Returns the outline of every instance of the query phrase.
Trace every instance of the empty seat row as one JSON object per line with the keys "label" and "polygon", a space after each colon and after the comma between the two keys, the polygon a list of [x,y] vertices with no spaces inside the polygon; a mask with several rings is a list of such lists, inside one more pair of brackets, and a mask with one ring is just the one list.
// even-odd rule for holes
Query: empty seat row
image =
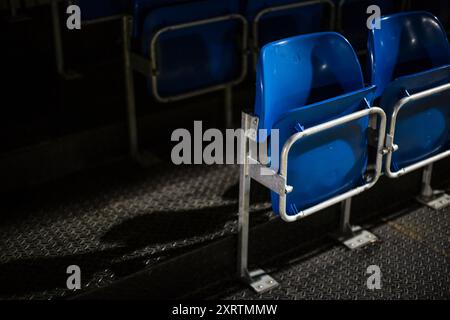
{"label": "empty seat row", "polygon": [[[246,17],[250,24],[256,24],[252,30],[256,43],[260,47],[267,43],[294,35],[334,29],[344,34],[356,49],[365,46],[366,33],[364,27],[368,16],[367,7],[374,5],[379,6],[383,15],[388,15],[403,9],[412,10],[424,10],[432,12],[439,17],[443,24],[447,25],[449,18],[448,13],[449,5],[448,1],[442,0],[419,1],[413,0],[404,0],[400,1],[388,0],[318,0],[314,1],[300,0],[243,0],[234,2],[234,7],[233,11]],[[134,34],[138,35],[144,26],[143,22],[147,14],[162,7],[173,6],[180,4],[197,2],[209,5],[215,1],[187,0],[102,0],[96,1],[79,0],[75,1],[83,8],[83,19],[88,20],[102,17],[131,12],[135,20],[134,25]],[[210,16],[214,14],[214,10],[210,12]],[[337,25],[333,26],[336,18]]]}
{"label": "empty seat row", "polygon": [[[366,21],[368,17],[366,10],[369,5],[379,5],[382,14],[389,14],[405,8],[408,1],[379,0],[323,0],[311,1],[289,0],[250,0],[246,1],[232,0],[228,1],[214,0],[106,0],[95,1],[77,0],[82,9],[82,17],[89,19],[131,11],[133,18],[133,29],[132,33],[137,50],[146,57],[151,57],[155,74],[150,84],[154,97],[161,102],[173,101],[178,98],[189,97],[197,92],[204,93],[206,88],[218,88],[223,84],[235,84],[241,81],[245,75],[242,50],[250,49],[255,55],[255,64],[259,49],[269,42],[296,35],[336,29],[349,39],[353,46],[358,51],[366,48],[367,32]],[[201,20],[210,20],[218,17],[230,17],[213,23],[195,24]],[[166,29],[178,24],[187,24],[183,29]],[[242,45],[242,37],[247,37],[251,40],[249,45]],[[415,3],[408,6],[414,8]]]}
{"label": "empty seat row", "polygon": [[[370,32],[369,49],[371,60],[371,86],[364,86],[361,68],[353,48],[344,37],[336,33],[321,33],[290,38],[269,44],[262,50],[258,67],[255,113],[259,117],[260,128],[280,130],[280,150],[295,133],[325,122],[371,107],[377,101],[390,120],[399,101],[403,98],[450,82],[450,49],[444,29],[435,17],[424,12],[398,14],[382,18],[383,28]],[[359,186],[363,183],[368,163],[368,118],[363,118],[351,124],[330,129],[326,133],[308,137],[292,147],[289,157],[288,185],[297,186],[287,197],[287,213],[292,215],[332,197]],[[411,103],[398,113],[394,143],[400,147],[393,155],[391,172],[394,172],[449,149],[450,138],[450,104],[448,100],[449,93],[445,92]],[[279,212],[278,194],[273,192],[274,211]]]}
{"label": "empty seat row", "polygon": [[[331,1],[286,1],[282,0],[246,1],[199,0],[195,1],[173,0],[134,0],[133,5],[133,28],[132,33],[135,44],[134,49],[141,57],[138,69],[149,78],[149,87],[155,98],[161,102],[169,102],[223,89],[230,91],[231,87],[244,79],[247,71],[247,57],[249,32],[254,41],[254,53],[266,43],[288,34],[311,33],[327,27],[322,24],[325,20],[332,30],[332,18],[337,7],[338,17],[338,30],[355,35],[368,34],[366,23],[367,14],[365,10],[369,4],[379,5],[384,13],[400,10],[399,1],[382,0],[378,1],[351,0]],[[399,47],[394,45],[388,49],[395,60],[395,66],[388,70],[388,64],[377,63],[377,53],[386,49],[385,45],[377,46],[373,39],[375,34],[384,34],[389,28],[391,20],[383,19],[387,26],[373,32],[369,39],[370,56],[372,60],[371,81],[378,88],[364,91],[367,96],[357,95],[370,105],[375,98],[382,99],[380,80],[394,79],[409,68],[434,67],[434,55],[440,64],[441,58],[438,53],[428,57],[429,47],[412,45]],[[329,97],[367,89],[361,86],[363,79],[356,76],[351,77],[347,73],[331,69],[330,65],[343,63],[338,56],[327,58],[336,60],[322,62],[323,56],[312,55],[318,59],[312,66],[323,66],[323,73],[312,72],[313,79],[309,79],[313,85],[296,104],[306,106],[323,101]],[[416,32],[410,32],[406,26],[392,29],[391,39],[395,35],[395,41],[414,41]],[[365,41],[354,40],[357,51]],[[276,106],[278,115],[285,110],[285,106]],[[323,50],[333,54],[334,50],[333,45]],[[298,85],[300,78],[285,85]],[[399,153],[393,159],[394,166],[398,165],[397,160]],[[229,97],[227,110],[233,109]],[[319,47],[311,45],[311,50],[319,51]],[[430,153],[437,146],[430,144]],[[282,79],[275,87],[286,81]],[[403,53],[409,48],[409,55]],[[299,98],[297,93],[291,97]],[[398,128],[400,138],[402,129]],[[408,6],[414,5],[407,1]],[[298,66],[305,62],[299,61]],[[404,7],[405,2],[400,1]]]}
{"label": "empty seat row", "polygon": [[[133,8],[133,36],[138,45],[138,49],[144,57],[151,57],[154,73],[150,84],[153,95],[159,102],[168,102],[232,86],[242,81],[248,70],[247,55],[250,48],[256,55],[258,48],[266,43],[291,35],[319,31],[325,4],[329,6],[330,1],[319,1],[313,5],[307,1],[251,1],[243,2],[238,0],[222,1],[218,0],[194,1],[159,1],[135,0]],[[254,45],[249,44],[250,34],[253,34]],[[276,11],[264,12],[266,8],[277,8]],[[327,28],[333,27],[327,24]],[[184,24],[181,29],[180,24]]]}
{"label": "empty seat row", "polygon": [[[376,97],[388,115],[392,115],[400,98],[406,97],[450,82],[450,49],[444,28],[434,16],[428,13],[416,12],[416,13],[400,14],[382,19],[383,27],[370,33],[369,46],[371,60],[371,81],[376,87]],[[448,148],[450,124],[450,110],[448,100],[448,93],[441,95],[436,95],[409,105],[399,112],[395,134],[395,143],[402,147],[393,154],[392,171],[396,171],[440,152],[444,149]]]}
{"label": "empty seat row", "polygon": [[[365,87],[360,65],[353,48],[343,36],[333,32],[328,32],[295,37],[272,43],[264,47],[261,53],[257,71],[257,88],[255,114],[259,119],[259,129],[279,130],[279,155],[290,137],[308,128],[370,107],[373,101],[375,90],[375,86]],[[345,192],[361,183],[368,164],[367,139],[368,120],[366,116],[351,125],[333,128],[323,134],[304,138],[301,142],[294,145],[290,151],[288,160],[287,183],[295,188],[287,197],[286,210],[288,215],[294,215],[337,194]],[[279,195],[272,191],[273,209],[276,213],[280,213]]]}
{"label": "empty seat row", "polygon": [[[266,129],[269,135],[262,133],[256,138],[248,134],[244,146],[244,159],[240,175],[239,264],[239,276],[257,291],[273,287],[278,284],[261,270],[248,272],[248,231],[250,186],[252,178],[271,189],[273,211],[287,222],[294,222],[341,202],[340,230],[336,237],[351,250],[377,239],[375,235],[350,225],[351,198],[373,187],[384,172],[391,179],[428,166],[422,178],[430,191],[423,193],[424,198],[432,196],[430,167],[434,162],[450,156],[450,48],[444,28],[432,14],[425,12],[391,14],[382,18],[382,28],[370,31],[368,51],[371,61],[371,84],[365,85],[356,52],[347,39],[338,33],[328,32],[297,36],[270,43],[261,50],[257,73],[255,116],[243,113],[243,125],[245,129]],[[272,176],[268,178],[267,166],[249,149],[250,141],[274,143],[273,130],[278,130],[278,150],[271,149]],[[275,153],[279,159],[279,169],[275,164]],[[448,196],[444,196],[438,202],[443,205]],[[265,173],[257,168],[266,168]],[[436,208],[436,202],[429,205]]]}

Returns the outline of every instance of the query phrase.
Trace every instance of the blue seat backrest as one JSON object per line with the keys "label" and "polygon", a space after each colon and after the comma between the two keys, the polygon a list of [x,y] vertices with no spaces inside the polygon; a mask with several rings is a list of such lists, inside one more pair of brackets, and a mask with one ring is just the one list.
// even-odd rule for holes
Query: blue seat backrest
{"label": "blue seat backrest", "polygon": [[369,37],[368,44],[371,63],[370,64],[370,73],[371,83],[377,86],[377,97],[381,96],[388,85],[394,80],[400,77],[428,70],[434,68],[450,64],[450,49],[445,32],[441,24],[432,14],[425,12],[406,12],[383,17],[381,20],[381,29],[376,29],[369,31]]}
{"label": "blue seat backrest", "polygon": [[87,21],[122,14],[124,14],[128,12],[130,8],[130,0],[76,0],[75,4],[79,6],[81,10],[81,17],[83,21]]}
{"label": "blue seat backrest", "polygon": [[325,32],[294,37],[275,42],[267,45],[261,50],[257,70],[257,84],[255,112],[260,118],[260,127],[270,129],[275,122],[285,113],[290,110],[358,90],[364,87],[360,64],[352,47],[344,37],[334,32]]}
{"label": "blue seat backrest", "polygon": [[[303,7],[295,8],[267,13],[262,16],[259,21],[258,34],[258,42],[260,48],[265,44],[291,36],[322,31],[329,29],[329,10],[327,16],[327,10],[329,6],[322,3],[323,4],[314,4]],[[307,3],[310,1],[300,0],[248,0],[245,10],[247,18],[251,24],[260,12],[267,8],[297,3]],[[324,21],[325,17],[328,20]]]}
{"label": "blue seat backrest", "polygon": [[[237,78],[240,73],[241,62],[241,39],[242,31],[241,22],[234,20],[228,20],[179,30],[171,31],[161,34],[157,42],[158,85],[161,96],[171,96],[184,93],[227,82]],[[145,16],[141,39],[143,55],[150,56],[150,41],[156,33],[164,27],[232,14],[239,12],[239,0],[228,1],[216,0],[201,0],[154,9]]]}
{"label": "blue seat backrest", "polygon": [[[298,132],[311,127],[368,107],[373,99],[374,87],[365,88],[361,70],[356,54],[346,39],[337,33],[327,32],[294,37],[266,45],[260,52],[257,80],[257,97],[255,112],[260,118],[260,129],[279,129],[279,152],[289,137]],[[293,146],[289,155],[288,184],[294,186],[294,191],[287,196],[287,213],[291,215],[361,184],[367,165],[367,138],[368,116],[356,121],[303,139]],[[279,213],[278,206],[278,195],[272,192],[272,202],[275,213]]]}
{"label": "blue seat backrest", "polygon": [[[376,5],[380,7],[382,16],[383,15],[391,14],[397,12],[400,8],[399,3],[402,1],[394,0],[345,0],[342,5],[342,17],[341,24],[343,33],[357,51],[364,50],[366,49],[367,37],[367,21],[370,15],[367,12],[367,8],[371,5]],[[341,4],[341,0],[335,0],[337,5]]]}

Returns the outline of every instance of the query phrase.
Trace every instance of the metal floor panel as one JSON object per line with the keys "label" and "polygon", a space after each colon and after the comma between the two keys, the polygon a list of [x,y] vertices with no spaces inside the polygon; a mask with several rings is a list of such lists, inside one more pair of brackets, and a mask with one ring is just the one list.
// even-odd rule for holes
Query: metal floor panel
{"label": "metal floor panel", "polygon": [[[70,265],[79,265],[82,275],[82,290],[105,286],[116,280],[222,237],[236,232],[237,220],[237,200],[238,166],[207,166],[171,167],[157,165],[146,170],[120,167],[100,172],[89,172],[82,176],[64,180],[60,185],[56,185],[34,192],[32,197],[25,196],[10,201],[10,205],[3,209],[0,218],[0,299],[49,299],[69,296],[72,292],[65,289],[67,277],[66,268]],[[268,204],[263,201],[252,208],[262,213],[255,223],[266,221]]]}
{"label": "metal floor panel", "polygon": [[[258,295],[254,293],[249,289],[233,288],[221,297],[225,299],[367,299],[450,299],[450,208],[442,211],[435,211],[422,207],[409,213],[390,220],[386,219],[382,225],[371,230],[380,238],[380,242],[358,250],[350,251],[340,246],[336,246],[330,250],[319,254],[305,261],[295,262],[271,274],[281,285],[272,291]],[[369,265],[376,265],[380,267],[382,275],[381,280],[382,290],[369,290],[366,283],[369,276],[366,272]]]}
{"label": "metal floor panel", "polygon": [[[66,268],[70,265],[79,265],[82,275],[82,293],[105,287],[144,270],[154,270],[164,262],[170,263],[186,253],[191,253],[215,244],[228,250],[223,258],[227,261],[233,260],[234,254],[227,244],[234,246],[233,238],[237,230],[238,166],[197,166],[179,167],[157,164],[145,170],[120,163],[115,166],[82,173],[42,187],[8,197],[0,203],[0,299],[54,299],[70,297],[75,293],[66,289]],[[241,287],[232,287],[223,294],[223,287],[219,291],[220,297],[253,299],[258,298],[292,299],[327,298],[449,298],[450,269],[449,252],[449,211],[434,212],[426,208],[421,208],[411,213],[383,222],[382,226],[373,230],[383,241],[362,251],[351,252],[338,247],[317,255],[303,262],[296,262],[287,267],[280,264],[274,277],[281,282],[281,288],[259,297]],[[253,184],[251,225],[270,225],[279,220],[273,220],[267,190]],[[383,273],[383,290],[379,292],[365,290],[366,269],[369,264],[379,264]],[[295,239],[299,229],[292,227],[289,235]],[[176,271],[180,266],[176,263],[169,268]],[[209,263],[211,256],[200,258]],[[260,254],[269,247],[267,242]],[[217,296],[217,291],[208,296]]]}

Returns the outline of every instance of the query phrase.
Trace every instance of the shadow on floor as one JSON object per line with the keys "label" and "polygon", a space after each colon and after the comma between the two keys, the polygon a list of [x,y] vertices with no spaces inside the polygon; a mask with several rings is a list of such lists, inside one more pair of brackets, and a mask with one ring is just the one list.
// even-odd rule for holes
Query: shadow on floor
{"label": "shadow on floor", "polygon": [[[228,233],[233,231],[234,226],[233,222],[237,220],[237,205],[230,205],[220,207],[170,212],[157,212],[141,215],[125,221],[114,226],[100,238],[102,243],[113,246],[113,248],[88,253],[63,255],[65,247],[69,247],[70,243],[61,243],[61,255],[54,257],[40,257],[14,260],[0,265],[0,297],[7,298],[11,296],[18,297],[29,297],[34,294],[39,297],[53,297],[51,291],[57,289],[65,289],[68,275],[65,270],[71,265],[77,265],[81,268],[83,289],[89,282],[92,286],[92,281],[111,281],[107,275],[113,275],[115,279],[128,275],[166,260],[196,249],[218,239]],[[268,209],[253,211],[253,223],[260,223],[267,220]],[[154,247],[152,251],[144,250],[140,253],[135,251],[150,247]],[[124,258],[127,254],[133,256]],[[230,226],[225,228],[230,221]]]}

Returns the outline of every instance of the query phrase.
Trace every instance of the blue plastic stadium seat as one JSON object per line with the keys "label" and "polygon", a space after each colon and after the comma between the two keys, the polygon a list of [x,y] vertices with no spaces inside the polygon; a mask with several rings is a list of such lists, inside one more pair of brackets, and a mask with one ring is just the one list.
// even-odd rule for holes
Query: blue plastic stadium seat
{"label": "blue plastic stadium seat", "polygon": [[[328,30],[330,29],[330,15],[329,4],[321,3],[291,9],[271,12],[263,15],[259,20],[258,35],[258,47],[260,48],[264,45],[271,42],[292,36]],[[306,3],[309,1],[301,0],[248,0],[245,10],[247,19],[252,23],[260,12],[266,8],[298,3]]]}
{"label": "blue plastic stadium seat", "polygon": [[[403,97],[450,82],[450,49],[444,29],[437,19],[428,12],[409,12],[383,17],[381,30],[373,30],[369,36],[369,50],[371,58],[371,81],[377,88],[375,97],[380,98],[380,105],[385,111],[389,119],[397,102]],[[393,154],[392,169],[396,171],[401,168],[427,158],[448,148],[450,121],[450,101],[448,93],[443,93],[407,105],[400,111],[397,121],[395,144],[399,145],[399,150]]]}
{"label": "blue plastic stadium seat", "polygon": [[[163,97],[173,96],[231,81],[237,78],[241,71],[241,45],[240,36],[242,32],[241,22],[234,20],[228,20],[209,24],[166,32],[159,36],[156,49],[158,73],[158,86],[159,94]],[[142,54],[147,57],[150,55],[150,41],[160,29],[168,26],[226,15],[239,13],[239,1],[205,0],[179,3],[166,6],[160,6],[149,11],[145,5],[137,6],[137,1],[134,7],[136,16],[142,16],[137,7],[145,11],[141,30],[136,30],[134,34],[140,38]],[[141,4],[149,1],[140,1]]]}
{"label": "blue plastic stadium seat", "polygon": [[401,1],[395,0],[335,0],[336,4],[338,5],[342,4],[341,31],[345,35],[352,45],[358,52],[367,48],[367,21],[370,16],[367,12],[367,8],[371,5],[377,5],[380,7],[382,15],[387,15],[399,11]]}
{"label": "blue plastic stadium seat", "polygon": [[86,21],[93,20],[105,17],[113,16],[126,13],[129,11],[130,0],[76,0],[74,3],[80,6],[81,12],[81,16],[82,20]]}
{"label": "blue plastic stadium seat", "polygon": [[[299,131],[369,107],[373,99],[374,87],[365,88],[361,68],[354,50],[344,37],[334,32],[328,32],[299,36],[286,39],[266,45],[261,51],[257,71],[257,93],[255,111],[260,120],[260,129],[279,129],[280,141],[280,150],[288,138]],[[294,186],[294,191],[287,195],[287,213],[292,216],[304,209],[363,184],[363,178],[367,165],[367,138],[368,116],[358,120],[303,139],[291,148],[288,161],[288,185]],[[272,193],[273,210],[278,213],[278,194]]]}

